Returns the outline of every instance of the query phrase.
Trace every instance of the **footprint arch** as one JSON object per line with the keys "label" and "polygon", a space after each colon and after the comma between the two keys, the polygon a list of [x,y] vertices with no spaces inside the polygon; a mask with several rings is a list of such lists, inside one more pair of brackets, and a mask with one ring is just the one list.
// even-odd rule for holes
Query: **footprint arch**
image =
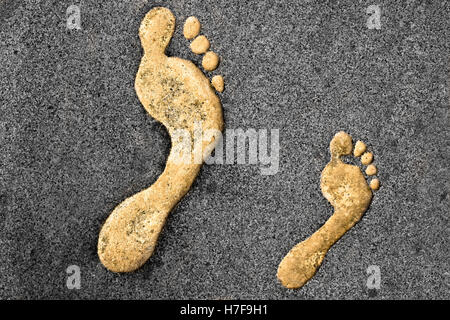
{"label": "footprint arch", "polygon": [[[190,189],[202,165],[203,160],[211,153],[217,142],[214,136],[201,140],[201,161],[195,161],[194,149],[186,149],[185,141],[178,139],[180,130],[193,138],[197,127],[201,127],[201,138],[206,130],[223,131],[223,120],[221,103],[203,72],[190,61],[175,57],[168,57],[165,52],[175,30],[175,17],[168,8],[156,7],[149,11],[143,19],[139,29],[139,35],[144,52],[135,81],[135,90],[142,105],[150,115],[165,126],[171,138],[171,150],[164,170],[154,184],[120,203],[109,216],[100,231],[98,243],[98,255],[103,265],[112,272],[128,272],[136,270],[144,264],[153,253],[160,233],[170,212],[174,207]],[[179,150],[188,152],[187,160],[180,161]]]}
{"label": "footprint arch", "polygon": [[[330,144],[331,159],[322,172],[321,177],[321,190],[324,196],[334,208],[334,212],[324,225],[308,238],[293,247],[283,259],[278,268],[277,276],[283,286],[290,289],[298,288],[302,286],[315,275],[330,248],[350,229],[359,221],[369,206],[372,199],[372,191],[359,167],[344,163],[340,158],[351,154],[353,147],[351,136],[344,132],[340,132],[335,135]],[[358,142],[355,155],[362,155],[361,149],[365,148]],[[371,188],[375,190],[380,186],[377,179],[377,185]],[[370,163],[373,158],[371,153]]]}

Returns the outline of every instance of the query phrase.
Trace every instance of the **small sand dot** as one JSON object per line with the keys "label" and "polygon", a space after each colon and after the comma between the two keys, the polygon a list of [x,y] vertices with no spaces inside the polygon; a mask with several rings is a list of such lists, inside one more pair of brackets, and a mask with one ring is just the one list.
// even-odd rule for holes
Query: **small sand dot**
{"label": "small sand dot", "polygon": [[202,64],[203,68],[207,71],[211,71],[216,69],[218,65],[219,61],[219,58],[217,54],[211,51],[208,51],[204,56],[202,62]]}
{"label": "small sand dot", "polygon": [[370,184],[370,188],[374,190],[378,190],[380,186],[380,183],[378,179],[374,179],[372,180],[371,180]]}
{"label": "small sand dot", "polygon": [[367,165],[371,163],[373,160],[373,154],[371,152],[367,152],[363,154],[361,158],[361,162],[363,165]]}
{"label": "small sand dot", "polygon": [[354,154],[354,156],[359,157],[366,151],[366,145],[361,141],[357,141],[355,145]]}
{"label": "small sand dot", "polygon": [[219,92],[223,92],[224,88],[224,80],[222,76],[221,75],[217,75],[212,78],[211,82],[214,88]]}
{"label": "small sand dot", "polygon": [[201,26],[199,21],[196,17],[192,16],[186,19],[184,26],[183,33],[186,39],[192,39],[196,37],[199,34]]}
{"label": "small sand dot", "polygon": [[193,53],[194,52],[196,54],[202,54],[206,52],[210,47],[210,43],[208,39],[203,35],[200,35],[194,39],[190,46]]}
{"label": "small sand dot", "polygon": [[366,168],[366,174],[370,176],[375,175],[377,173],[377,169],[375,165],[371,164]]}

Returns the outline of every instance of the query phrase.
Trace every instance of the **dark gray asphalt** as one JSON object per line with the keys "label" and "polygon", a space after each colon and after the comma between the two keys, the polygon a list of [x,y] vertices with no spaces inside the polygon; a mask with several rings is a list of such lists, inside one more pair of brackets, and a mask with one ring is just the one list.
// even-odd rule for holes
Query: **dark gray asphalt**
{"label": "dark gray asphalt", "polygon": [[[115,275],[102,268],[95,251],[100,226],[118,202],[151,184],[163,169],[169,150],[169,138],[163,127],[148,116],[135,95],[134,79],[142,53],[137,31],[142,18],[155,3],[151,1],[38,1],[0,0],[0,299],[60,298],[121,298],[152,299],[183,298],[228,299],[364,299],[449,298],[449,84],[449,27],[450,5],[448,1],[205,1],[183,0],[163,2],[177,17],[177,30],[168,52],[201,63],[201,58],[191,53],[181,32],[184,19],[195,14],[204,25],[202,32],[211,40],[212,48],[223,58],[218,70],[211,74],[224,74],[226,90],[221,96],[227,128],[280,129],[280,171],[276,175],[262,176],[258,165],[212,165],[204,167],[190,192],[171,214],[153,258],[137,273]],[[279,285],[275,276],[278,263],[291,247],[315,231],[333,211],[318,189],[320,173],[328,160],[328,144],[333,135],[341,129],[366,142],[374,153],[382,186],[362,220],[332,248],[317,275],[302,289],[290,292]],[[372,4],[381,5],[382,30],[367,29],[365,8]],[[66,7],[77,3],[81,10],[82,30],[66,30]],[[66,267],[77,264],[81,270],[81,290],[69,290],[66,286]],[[381,269],[381,290],[368,290],[366,269],[375,264]]]}

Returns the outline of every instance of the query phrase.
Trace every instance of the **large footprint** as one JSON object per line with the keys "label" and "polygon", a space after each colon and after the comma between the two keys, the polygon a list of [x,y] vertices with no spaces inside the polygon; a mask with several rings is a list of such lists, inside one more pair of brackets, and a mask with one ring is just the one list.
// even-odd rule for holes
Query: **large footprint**
{"label": "large footprint", "polygon": [[101,229],[98,244],[98,254],[104,266],[114,272],[129,272],[135,270],[144,264],[153,253],[159,235],[168,215],[173,208],[189,190],[201,167],[204,157],[208,156],[218,142],[212,137],[201,142],[204,153],[200,161],[194,161],[194,152],[189,150],[190,161],[180,161],[179,151],[186,147],[176,136],[177,130],[184,130],[194,137],[195,123],[200,123],[202,132],[209,130],[223,131],[222,109],[219,99],[213,90],[208,79],[204,75],[192,62],[175,57],[166,57],[165,52],[174,32],[175,19],[170,10],[158,6],[147,13],[140,26],[139,34],[144,52],[135,81],[135,89],[140,101],[148,113],[166,127],[171,137],[172,148],[164,171],[153,185],[125,200],[115,208]]}
{"label": "large footprint", "polygon": [[[303,286],[309,279],[313,277],[331,246],[359,221],[371,202],[372,196],[371,188],[375,190],[379,187],[379,179],[373,179],[369,187],[364,176],[359,168],[342,162],[341,157],[350,154],[352,150],[352,138],[346,133],[340,132],[335,135],[330,144],[331,159],[322,172],[321,179],[321,189],[323,194],[335,209],[333,214],[320,229],[308,238],[292,248],[279,265],[277,276],[284,287],[291,288],[297,288]],[[366,170],[367,175],[376,175],[376,167],[371,163],[373,158],[372,154],[368,152],[364,153],[366,145],[358,140],[354,152],[355,156],[362,156],[361,160],[364,165],[369,165]]]}

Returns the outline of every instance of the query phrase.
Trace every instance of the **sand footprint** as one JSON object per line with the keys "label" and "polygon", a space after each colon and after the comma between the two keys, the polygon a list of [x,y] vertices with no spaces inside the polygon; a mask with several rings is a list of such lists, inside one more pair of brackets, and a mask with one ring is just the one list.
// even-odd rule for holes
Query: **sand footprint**
{"label": "sand footprint", "polygon": [[[297,288],[303,286],[308,280],[312,278],[320,266],[326,254],[333,244],[337,241],[351,228],[359,221],[371,202],[372,196],[371,188],[376,191],[379,187],[379,179],[373,179],[370,183],[370,188],[360,169],[356,166],[348,164],[342,162],[341,157],[352,153],[352,138],[346,133],[340,132],[335,135],[330,144],[331,159],[322,172],[321,179],[321,189],[323,194],[335,209],[333,214],[320,229],[308,238],[292,248],[279,265],[277,276],[284,287],[291,288]],[[361,158],[362,165],[367,165],[366,174],[371,176],[377,173],[376,167],[371,163],[373,159],[372,153],[366,152],[366,145],[359,140],[355,146],[354,155]]]}
{"label": "sand footprint", "polygon": [[179,150],[185,150],[185,141],[177,139],[179,131],[188,132],[190,140],[194,135],[196,124],[201,123],[201,135],[207,130],[223,131],[222,109],[220,101],[203,72],[191,62],[180,58],[166,56],[165,51],[173,35],[175,26],[175,18],[170,10],[158,6],[147,13],[140,26],[139,34],[144,52],[135,81],[135,89],[140,101],[148,113],[166,127],[171,138],[172,146],[165,169],[153,185],[125,200],[115,208],[101,229],[98,244],[98,255],[104,266],[113,272],[129,272],[135,270],[144,264],[153,253],[157,240],[168,215],[173,208],[189,190],[200,169],[203,160],[213,149],[217,142],[214,136],[200,140],[203,156],[197,162],[193,151],[189,148],[188,161],[184,160],[180,162]]}

